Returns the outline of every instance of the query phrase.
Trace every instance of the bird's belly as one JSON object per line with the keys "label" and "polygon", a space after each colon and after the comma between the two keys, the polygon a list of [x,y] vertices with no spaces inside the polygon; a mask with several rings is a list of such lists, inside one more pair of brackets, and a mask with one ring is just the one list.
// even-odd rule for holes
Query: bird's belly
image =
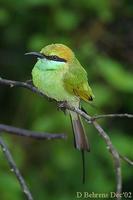
{"label": "bird's belly", "polygon": [[32,70],[33,81],[34,85],[41,91],[47,95],[49,97],[54,99],[58,101],[75,101],[76,99],[76,97],[68,92],[67,91],[64,87],[63,80],[63,74],[59,72],[53,71],[43,71],[43,72],[39,70],[35,69]]}

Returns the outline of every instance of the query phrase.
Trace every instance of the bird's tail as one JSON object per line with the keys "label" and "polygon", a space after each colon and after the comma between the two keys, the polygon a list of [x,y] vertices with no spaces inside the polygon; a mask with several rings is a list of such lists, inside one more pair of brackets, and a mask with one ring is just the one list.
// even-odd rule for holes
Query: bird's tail
{"label": "bird's tail", "polygon": [[80,116],[76,113],[72,111],[70,111],[70,113],[72,124],[74,136],[74,142],[75,148],[76,148],[82,151],[82,150],[85,151],[90,151],[90,147],[88,141],[88,139],[85,132]]}
{"label": "bird's tail", "polygon": [[74,136],[74,144],[75,148],[76,148],[81,151],[82,161],[83,171],[83,175],[82,180],[83,178],[83,183],[85,183],[85,154],[84,156],[85,151],[90,151],[90,147],[88,141],[88,139],[85,132],[80,116],[76,113],[72,111],[70,111],[70,113],[72,124]]}

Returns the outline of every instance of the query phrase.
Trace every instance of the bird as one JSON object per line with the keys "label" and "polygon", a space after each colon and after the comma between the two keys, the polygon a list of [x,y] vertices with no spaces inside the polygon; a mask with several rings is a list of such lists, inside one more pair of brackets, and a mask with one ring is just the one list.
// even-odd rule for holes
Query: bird
{"label": "bird", "polygon": [[[42,48],[40,52],[30,52],[25,55],[32,55],[37,57],[37,61],[32,70],[32,80],[35,87],[36,87],[50,98],[55,100],[58,102],[66,102],[69,106],[73,106],[75,108],[81,108],[81,102],[82,100],[86,102],[92,101],[94,99],[94,95],[90,86],[89,86],[87,74],[86,70],[82,66],[76,57],[73,51],[67,46],[63,44],[55,43],[57,44],[51,44],[46,46]],[[83,157],[85,151],[90,151],[90,146],[83,124],[79,115],[73,111],[67,109],[67,113],[70,115],[71,119],[74,136],[74,147],[82,152],[83,166],[84,164],[84,155]],[[85,172],[83,178],[83,183],[85,178]]]}

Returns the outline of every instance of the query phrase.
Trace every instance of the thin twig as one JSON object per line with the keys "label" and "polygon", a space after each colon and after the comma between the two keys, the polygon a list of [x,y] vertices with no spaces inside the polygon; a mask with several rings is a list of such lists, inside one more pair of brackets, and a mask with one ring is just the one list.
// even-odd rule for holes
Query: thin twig
{"label": "thin twig", "polygon": [[122,114],[108,114],[93,116],[92,119],[93,120],[104,118],[116,118],[117,117],[122,118],[126,117],[127,118],[133,118],[133,114],[124,113]]}
{"label": "thin twig", "polygon": [[[120,158],[119,154],[113,145],[108,135],[107,134],[102,128],[96,121],[94,121],[92,122],[94,126],[97,130],[102,138],[103,138],[106,143],[107,147],[109,151],[112,155],[115,165],[116,174],[117,190],[116,189],[117,194],[120,194],[122,191],[122,182],[121,167]],[[118,200],[122,198],[118,195],[118,199],[117,197]]]}
{"label": "thin twig", "polygon": [[[87,120],[89,124],[91,122],[94,126],[96,128],[100,135],[104,140],[106,144],[108,149],[112,156],[115,164],[116,174],[117,190],[116,189],[118,195],[119,194],[121,193],[122,189],[122,184],[121,167],[120,158],[119,154],[113,145],[108,135],[107,134],[98,123],[94,120],[93,120],[91,121],[91,118],[90,116],[81,110],[77,108],[71,107],[68,105],[66,105],[67,109],[71,110],[79,114],[86,119],[86,122]],[[120,194],[119,196],[117,199],[119,200],[121,199]]]}
{"label": "thin twig", "polygon": [[[115,164],[116,173],[117,187],[117,194],[122,192],[122,180],[121,171],[120,158],[124,160],[131,165],[132,165],[132,161],[125,157],[120,155],[113,145],[111,141],[109,136],[107,134],[102,128],[95,120],[98,119],[106,117],[122,117],[133,118],[133,115],[131,114],[126,114],[128,113],[122,114],[116,114],[100,115],[92,117],[87,114],[83,111],[79,109],[68,105],[69,104],[64,103],[64,108],[75,112],[82,116],[88,123],[92,123],[99,133],[100,135],[104,140],[106,144],[108,149],[112,156]],[[20,87],[24,87],[30,90],[35,93],[46,98],[48,98],[45,94],[41,92],[36,88],[30,84],[24,82],[14,81],[4,79],[0,78],[0,84],[4,84],[12,87],[16,86]],[[119,200],[122,198],[120,197],[116,198]]]}
{"label": "thin twig", "polygon": [[5,156],[7,160],[9,165],[12,172],[14,172],[14,173],[18,180],[22,189],[22,190],[24,193],[27,199],[28,200],[33,200],[33,198],[26,184],[26,183],[21,174],[15,163],[15,161],[14,161],[12,156],[9,150],[8,149],[7,145],[5,144],[1,136],[0,137],[0,145]]}
{"label": "thin twig", "polygon": [[30,131],[25,129],[18,128],[11,126],[3,124],[0,124],[0,131],[2,131],[6,133],[12,134],[20,136],[31,137],[37,139],[50,139],[48,140],[53,139],[65,139],[66,137],[66,135],[64,134],[55,134],[55,133],[53,134],[41,132]]}
{"label": "thin twig", "polygon": [[10,80],[4,79],[0,77],[0,84],[6,85],[12,87],[10,88],[17,87],[21,87],[26,88],[30,90],[34,93],[39,94],[37,95],[42,96],[48,99],[50,98],[42,92],[40,91],[35,87],[31,84],[30,84],[27,82],[23,82]]}
{"label": "thin twig", "polygon": [[[23,87],[28,89],[32,91],[32,92],[44,97],[48,99],[50,99],[54,101],[54,100],[50,98],[45,94],[39,90],[31,84],[30,84],[27,82],[14,81],[6,79],[4,79],[0,77],[0,84],[2,84],[12,87]],[[99,115],[91,117],[87,120],[89,121],[102,118],[107,118],[118,117],[122,117],[133,118],[133,114],[124,113],[122,114],[111,114]],[[83,111],[82,115],[84,113]]]}
{"label": "thin twig", "polygon": [[132,165],[133,167],[133,161],[126,157],[127,156],[121,156],[123,155],[119,154],[120,158],[126,162],[130,165]]}

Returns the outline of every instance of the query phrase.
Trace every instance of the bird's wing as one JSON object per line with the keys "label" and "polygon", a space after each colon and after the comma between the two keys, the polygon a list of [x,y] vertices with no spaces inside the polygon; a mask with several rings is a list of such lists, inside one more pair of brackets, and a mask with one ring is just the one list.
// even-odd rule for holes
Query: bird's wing
{"label": "bird's wing", "polygon": [[78,69],[76,67],[76,71],[75,69],[72,69],[64,75],[64,86],[65,88],[68,92],[77,96],[81,99],[87,102],[93,100],[94,95],[93,94],[91,89],[88,83],[87,74],[85,70],[82,67]]}

